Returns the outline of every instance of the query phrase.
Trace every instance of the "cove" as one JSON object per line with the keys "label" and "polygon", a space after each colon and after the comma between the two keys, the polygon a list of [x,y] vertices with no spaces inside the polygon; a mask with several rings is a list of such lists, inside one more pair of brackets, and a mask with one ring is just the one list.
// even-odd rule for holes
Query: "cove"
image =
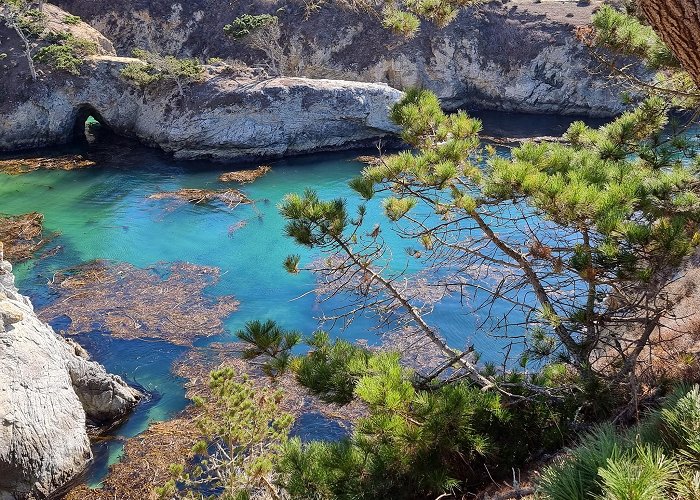
{"label": "cove", "polygon": [[[313,155],[271,162],[272,172],[241,189],[256,203],[231,210],[223,205],[189,205],[147,199],[151,193],[188,188],[209,188],[238,187],[217,181],[221,173],[255,165],[240,163],[180,162],[159,151],[116,138],[94,168],[69,171],[38,171],[18,176],[0,175],[0,212],[11,214],[39,211],[45,215],[45,231],[61,233],[51,244],[61,248],[54,256],[21,264],[15,268],[20,290],[31,297],[37,310],[56,299],[46,284],[57,270],[100,258],[146,267],[159,262],[183,261],[221,268],[221,280],[205,292],[216,296],[234,295],[241,307],[226,320],[226,334],[218,338],[200,339],[197,343],[234,340],[234,332],[251,319],[274,319],[287,328],[310,334],[319,326],[315,320],[329,304],[319,304],[311,293],[315,282],[310,274],[290,275],[281,266],[288,253],[300,253],[306,261],[314,257],[284,236],[284,223],[276,208],[285,194],[313,187],[325,198],[346,197],[358,202],[346,183],[360,172],[362,164],[354,160],[359,154],[374,154],[375,150]],[[187,405],[182,381],[169,371],[173,362],[184,349],[161,341],[113,339],[105,332],[87,332],[75,338],[106,368],[153,394],[124,424],[113,430],[115,439],[94,445],[95,459],[87,475],[88,484],[97,486],[111,464],[119,459],[123,440],[145,430],[150,422],[171,418]],[[451,345],[458,348],[473,343],[482,354],[481,361],[501,359],[504,341],[474,333],[475,316],[455,298],[440,303],[430,318]],[[358,317],[346,330],[337,326],[330,332],[335,336],[377,344],[379,334],[371,317]],[[404,251],[407,243],[387,230],[385,237],[398,260],[415,267]],[[370,202],[368,227],[383,221],[379,199]],[[489,120],[512,125],[512,116],[489,115]],[[106,144],[67,147],[60,151],[85,151]],[[310,427],[324,429],[313,416],[305,418]],[[552,118],[553,134],[559,133],[560,120]],[[331,426],[327,426],[329,437],[340,434]]]}

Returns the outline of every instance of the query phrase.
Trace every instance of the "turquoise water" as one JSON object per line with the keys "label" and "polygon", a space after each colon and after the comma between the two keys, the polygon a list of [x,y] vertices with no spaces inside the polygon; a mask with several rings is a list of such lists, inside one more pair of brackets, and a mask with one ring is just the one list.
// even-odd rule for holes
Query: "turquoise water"
{"label": "turquoise water", "polygon": [[[346,182],[359,173],[363,165],[352,158],[371,151],[308,156],[271,162],[272,172],[242,189],[256,203],[231,210],[224,206],[179,204],[166,200],[148,200],[148,194],[185,188],[220,188],[233,186],[217,182],[220,173],[251,166],[241,163],[178,162],[163,153],[132,143],[121,143],[114,155],[101,155],[97,167],[72,171],[39,171],[19,176],[0,175],[0,212],[13,215],[37,210],[45,215],[45,230],[60,233],[50,246],[60,246],[60,251],[52,256],[16,266],[18,285],[39,309],[54,298],[46,285],[56,270],[97,259],[108,259],[145,267],[158,262],[184,261],[221,268],[221,281],[206,292],[215,295],[234,295],[242,305],[225,323],[227,332],[222,337],[197,341],[232,341],[234,332],[250,319],[273,319],[285,326],[309,334],[319,327],[315,319],[329,304],[318,304],[314,295],[305,293],[313,289],[314,279],[308,272],[290,276],[282,267],[284,257],[299,252],[307,263],[313,256],[284,236],[284,222],[276,209],[285,194],[313,187],[325,198],[354,197]],[[87,332],[76,338],[106,368],[148,391],[152,395],[127,422],[113,431],[117,439],[95,445],[95,461],[88,474],[89,484],[98,485],[108,466],[120,458],[123,440],[144,431],[150,422],[168,419],[187,405],[182,380],[170,373],[171,364],[185,349],[160,341],[114,339],[104,332]],[[500,359],[502,345],[496,340],[473,334],[475,317],[454,298],[439,305],[430,319],[455,348],[474,342],[484,361]],[[333,328],[333,335],[376,343],[378,337],[372,317],[360,317],[345,330]],[[394,251],[397,266],[417,264],[403,251],[408,243],[386,230],[383,235]],[[380,199],[370,202],[367,228],[381,221]],[[309,416],[310,426],[332,435],[340,431]],[[234,231],[230,230],[244,221],[246,225]],[[96,146],[80,146],[90,152]]]}

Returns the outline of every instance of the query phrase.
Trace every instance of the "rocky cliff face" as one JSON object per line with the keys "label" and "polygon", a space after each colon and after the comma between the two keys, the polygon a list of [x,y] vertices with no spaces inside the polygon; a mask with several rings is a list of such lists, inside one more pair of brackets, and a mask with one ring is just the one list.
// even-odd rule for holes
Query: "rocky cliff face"
{"label": "rocky cliff face", "polygon": [[[176,157],[224,159],[247,157],[274,156],[344,148],[389,134],[396,130],[387,117],[388,107],[400,98],[400,92],[386,85],[341,81],[294,78],[269,78],[262,74],[245,68],[237,70],[222,64],[206,66],[203,81],[180,86],[172,81],[161,81],[143,90],[120,75],[120,70],[130,63],[140,63],[135,59],[115,56],[108,41],[84,23],[75,26],[82,30],[84,38],[90,36],[100,41],[101,53],[86,60],[78,77],[40,65],[38,80],[32,81],[15,32],[0,24],[0,43],[13,48],[1,63],[4,71],[0,77],[0,150],[12,150],[67,143],[79,132],[87,116],[92,115],[113,131],[174,153]],[[49,5],[51,17],[65,16],[65,12]]]}
{"label": "rocky cliff face", "polygon": [[0,500],[44,498],[82,471],[92,456],[86,429],[86,420],[99,425],[122,418],[131,410],[141,397],[139,392],[131,388],[119,377],[108,374],[102,366],[88,359],[85,351],[76,344],[63,339],[36,317],[29,299],[20,294],[15,286],[10,264],[4,260],[0,242]]}
{"label": "rocky cliff face", "polygon": [[608,116],[621,111],[620,90],[600,75],[596,64],[574,34],[575,26],[588,23],[599,0],[584,2],[551,0],[540,4],[531,0],[496,0],[465,10],[444,30],[425,22],[416,38],[409,40],[391,34],[371,15],[343,10],[333,2],[307,17],[305,1],[263,0],[221,2],[217,0],[166,0],[109,2],[89,0],[57,0],[58,4],[85,19],[113,41],[119,54],[128,55],[137,47],[173,54],[240,59],[252,65],[266,61],[263,53],[250,50],[244,41],[233,40],[224,35],[223,26],[242,14],[274,13],[280,16],[284,54],[280,62],[286,74],[385,83],[399,89],[418,85],[435,91],[448,109],[463,106],[511,111]]}

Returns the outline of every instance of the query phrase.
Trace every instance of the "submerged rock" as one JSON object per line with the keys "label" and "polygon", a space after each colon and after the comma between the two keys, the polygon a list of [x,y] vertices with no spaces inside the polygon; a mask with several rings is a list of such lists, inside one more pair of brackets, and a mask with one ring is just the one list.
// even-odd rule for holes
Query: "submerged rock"
{"label": "submerged rock", "polygon": [[82,471],[92,456],[86,426],[88,421],[95,424],[105,424],[122,418],[132,409],[141,397],[140,393],[126,384],[121,378],[107,373],[101,365],[86,358],[85,350],[57,335],[49,326],[38,319],[28,298],[21,295],[15,287],[11,264],[3,260],[2,244],[0,242],[0,500],[44,498]]}

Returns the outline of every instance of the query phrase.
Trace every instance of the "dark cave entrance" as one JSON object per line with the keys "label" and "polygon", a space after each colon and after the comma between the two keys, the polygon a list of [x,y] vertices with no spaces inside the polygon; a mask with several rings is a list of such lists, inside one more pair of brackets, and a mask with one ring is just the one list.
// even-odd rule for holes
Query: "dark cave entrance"
{"label": "dark cave entrance", "polygon": [[73,138],[75,142],[84,143],[94,143],[101,137],[105,135],[111,135],[111,130],[100,113],[92,105],[84,104],[78,108],[74,122],[73,133]]}

